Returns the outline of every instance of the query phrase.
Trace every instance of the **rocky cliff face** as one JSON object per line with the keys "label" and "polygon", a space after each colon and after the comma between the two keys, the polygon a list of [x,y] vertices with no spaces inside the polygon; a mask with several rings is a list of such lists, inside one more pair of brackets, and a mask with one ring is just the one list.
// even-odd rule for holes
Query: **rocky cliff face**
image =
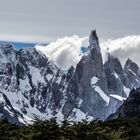
{"label": "rocky cliff face", "polygon": [[136,89],[137,90],[133,89],[130,93],[129,97],[124,102],[118,109],[115,113],[110,115],[108,118],[108,119],[123,118],[139,117],[140,117],[140,88]]}
{"label": "rocky cliff face", "polygon": [[[129,58],[123,69],[121,64],[118,59],[108,54],[108,61],[103,65],[102,59],[102,55],[100,50],[99,41],[97,36],[96,31],[92,31],[89,40],[89,44],[88,49],[79,62],[76,67],[70,67],[67,73],[62,70],[58,67],[51,61],[42,53],[38,51],[34,48],[17,50],[10,44],[2,44],[0,48],[0,92],[1,98],[0,103],[0,108],[1,118],[8,118],[10,122],[17,123],[29,123],[35,114],[36,115],[42,118],[48,119],[54,116],[58,118],[58,122],[59,121],[66,119],[77,121],[84,119],[88,120],[98,118],[103,120],[109,115],[115,112],[117,109],[129,95],[129,91],[134,87],[139,87],[140,78],[139,67],[133,62]],[[9,116],[5,115],[9,112]],[[5,105],[9,106],[6,109]],[[4,112],[5,108],[7,113]]]}

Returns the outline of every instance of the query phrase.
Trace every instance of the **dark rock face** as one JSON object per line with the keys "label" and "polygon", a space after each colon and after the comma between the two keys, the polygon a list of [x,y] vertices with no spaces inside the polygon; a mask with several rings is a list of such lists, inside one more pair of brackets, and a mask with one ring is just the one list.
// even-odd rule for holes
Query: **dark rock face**
{"label": "dark rock face", "polygon": [[138,88],[140,85],[140,81],[139,83],[140,79],[140,70],[137,64],[131,60],[129,58],[126,62],[124,67],[124,71],[127,77],[127,81],[129,86],[131,89],[134,88]]}
{"label": "dark rock face", "polygon": [[140,116],[140,88],[139,88],[135,90],[134,89],[131,91],[129,96],[119,108],[115,113],[110,115],[108,118],[108,119],[121,118],[125,118],[136,117]]}
{"label": "dark rock face", "polygon": [[22,123],[24,122],[20,122],[19,119],[23,120],[21,119],[23,119],[22,113],[21,115],[18,111],[15,111],[11,104],[6,95],[0,92],[0,101],[1,99],[0,106],[0,119],[6,119],[10,122],[12,123],[16,123],[18,125],[25,125],[23,124],[27,122]]}
{"label": "dark rock face", "polygon": [[[30,118],[32,118],[34,114],[41,117],[47,119],[55,116],[60,121],[64,119],[75,120],[89,119],[98,118],[103,120],[116,111],[124,101],[124,98],[128,97],[129,91],[134,87],[138,87],[140,83],[140,78],[139,67],[133,62],[129,59],[126,63],[124,69],[121,65],[120,61],[112,56],[108,54],[108,60],[104,65],[102,61],[102,57],[99,44],[99,40],[97,36],[96,31],[92,31],[89,38],[89,43],[88,50],[83,56],[75,68],[72,66],[66,73],[58,67],[44,55],[40,52],[38,52],[35,48],[16,50],[13,46],[9,44],[5,44],[1,45],[0,50],[0,91],[2,94],[2,102],[5,101],[4,95],[8,98],[6,104],[0,105],[0,110],[3,114],[9,121],[17,123],[16,124],[29,122]],[[5,111],[5,106],[8,105],[12,110],[14,117],[11,117],[10,113]]]}
{"label": "dark rock face", "polygon": [[[89,51],[87,55],[83,56],[79,63],[77,65],[75,72],[74,77],[73,77],[75,81],[70,84],[76,83],[75,84],[76,90],[75,90],[72,92],[67,94],[73,94],[72,96],[76,98],[74,100],[81,98],[82,102],[79,107],[80,107],[81,111],[88,115],[93,116],[96,118],[98,116],[103,119],[105,117],[106,111],[106,103],[101,97],[95,90],[91,85],[91,81],[92,77],[95,77],[99,79],[98,82],[98,86],[100,86],[101,87],[103,91],[108,91],[106,90],[107,88],[106,79],[103,67],[102,57],[101,54],[99,44],[96,33],[95,31],[92,31],[89,40],[90,45],[89,46]],[[102,113],[102,115],[101,116],[101,111]],[[102,110],[100,111],[97,110]]]}

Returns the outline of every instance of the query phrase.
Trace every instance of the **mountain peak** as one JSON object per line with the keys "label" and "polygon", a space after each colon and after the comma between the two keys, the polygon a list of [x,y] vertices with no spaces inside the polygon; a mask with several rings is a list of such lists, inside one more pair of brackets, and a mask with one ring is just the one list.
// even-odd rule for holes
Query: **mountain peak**
{"label": "mountain peak", "polygon": [[126,62],[126,65],[133,63],[134,63],[129,57]]}
{"label": "mountain peak", "polygon": [[98,53],[101,53],[101,50],[100,49],[98,37],[96,33],[96,30],[92,30],[89,37],[89,46],[90,50],[93,50],[94,47]]}
{"label": "mountain peak", "polygon": [[128,58],[125,64],[124,68],[130,68],[133,72],[137,73],[139,71],[139,67],[135,62]]}
{"label": "mountain peak", "polygon": [[3,49],[15,49],[12,43],[3,43],[1,44],[0,44]]}
{"label": "mountain peak", "polygon": [[97,30],[92,30],[89,37],[89,44],[91,45],[97,43],[98,43],[98,37],[96,31]]}
{"label": "mountain peak", "polygon": [[16,50],[14,46],[12,45],[14,44],[8,43],[1,43],[0,45],[0,49],[1,51],[6,53],[6,55],[9,51],[9,53],[15,51]]}

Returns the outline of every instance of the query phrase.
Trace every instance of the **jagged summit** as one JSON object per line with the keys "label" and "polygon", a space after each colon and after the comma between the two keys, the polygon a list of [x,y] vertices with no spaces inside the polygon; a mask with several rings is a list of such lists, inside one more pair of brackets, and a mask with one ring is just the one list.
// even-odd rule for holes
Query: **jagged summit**
{"label": "jagged summit", "polygon": [[99,44],[98,36],[97,35],[96,30],[92,30],[89,37],[89,47],[91,51],[93,48],[96,48],[96,50],[99,54],[101,52]]}
{"label": "jagged summit", "polygon": [[91,45],[96,43],[94,42],[98,43],[98,37],[96,31],[97,30],[92,30],[89,37],[89,44]]}
{"label": "jagged summit", "polygon": [[140,71],[139,67],[135,62],[128,58],[128,59],[125,64],[124,66],[124,70],[125,69],[130,71],[131,69],[131,72],[136,74],[139,75],[140,75]]}
{"label": "jagged summit", "polygon": [[125,66],[130,67],[137,67],[138,69],[138,65],[133,61],[129,58],[128,58],[125,64]]}
{"label": "jagged summit", "polygon": [[15,48],[13,44],[11,43],[3,43],[1,44],[0,45],[1,50],[2,49],[9,50],[13,50],[14,49],[15,51]]}
{"label": "jagged summit", "polygon": [[130,65],[132,63],[136,63],[134,62],[129,58],[128,58],[125,64],[126,65]]}

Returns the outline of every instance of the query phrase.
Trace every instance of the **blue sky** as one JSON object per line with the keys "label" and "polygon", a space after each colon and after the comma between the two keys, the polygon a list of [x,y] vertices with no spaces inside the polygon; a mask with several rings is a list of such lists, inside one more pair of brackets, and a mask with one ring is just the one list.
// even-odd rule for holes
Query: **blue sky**
{"label": "blue sky", "polygon": [[14,42],[10,42],[4,41],[0,41],[0,43],[9,43],[14,45],[14,47],[18,48],[16,49],[27,48],[34,47],[36,45],[33,43],[28,43]]}
{"label": "blue sky", "polygon": [[136,35],[140,34],[139,26],[140,24],[140,15],[139,17],[140,9],[140,0],[0,0],[0,40],[12,41],[21,42],[46,42],[54,40],[61,37],[67,36],[71,36],[75,34],[79,35],[81,37],[89,35],[90,30],[95,28],[97,31],[100,38],[116,38],[128,35]]}
{"label": "blue sky", "polygon": [[34,47],[35,44],[29,43],[18,43],[14,42],[13,44],[17,49],[26,48]]}

